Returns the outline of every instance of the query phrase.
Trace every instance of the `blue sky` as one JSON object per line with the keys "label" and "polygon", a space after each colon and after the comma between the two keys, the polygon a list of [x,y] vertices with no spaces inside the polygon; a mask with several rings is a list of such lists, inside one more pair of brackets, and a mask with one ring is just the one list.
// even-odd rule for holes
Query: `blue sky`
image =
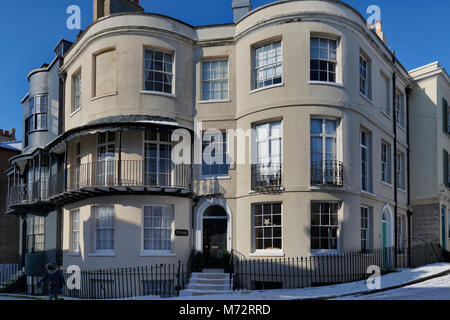
{"label": "blue sky", "polygon": [[[61,38],[74,41],[78,31],[66,29],[66,10],[69,5],[78,4],[82,11],[82,29],[86,28],[92,21],[92,0],[16,0],[14,1],[3,1],[0,5],[0,35],[2,42],[0,53],[0,59],[3,63],[0,75],[0,91],[2,98],[0,102],[0,129],[16,128],[18,139],[22,134],[22,119],[20,101],[28,91],[27,75],[31,70],[40,67],[43,62],[50,63],[54,57],[53,49]],[[367,7],[373,4],[380,6],[382,12],[383,28],[388,40],[388,46],[396,52],[397,56],[407,70],[438,60],[450,73],[450,49],[448,17],[450,13],[450,1],[446,0],[404,0],[344,0],[365,16]],[[141,0],[141,4],[147,12],[153,12],[171,16],[193,25],[217,24],[232,22],[231,0],[167,0],[163,1]],[[251,0],[254,8],[275,1],[273,0]]]}

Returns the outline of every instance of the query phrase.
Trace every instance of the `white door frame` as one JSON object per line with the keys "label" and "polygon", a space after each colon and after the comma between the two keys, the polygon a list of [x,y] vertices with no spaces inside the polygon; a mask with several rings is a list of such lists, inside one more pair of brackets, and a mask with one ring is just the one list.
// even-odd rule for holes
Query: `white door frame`
{"label": "white door frame", "polygon": [[[220,206],[224,209],[227,214],[227,250],[231,252],[232,246],[232,214],[231,210],[226,203],[226,201],[220,199],[214,198],[208,200],[204,202],[198,207],[196,216],[195,237],[195,249],[198,251],[203,252],[203,225],[204,213],[209,207],[214,206]],[[215,217],[206,217],[206,219],[211,218],[217,218]],[[218,217],[219,219],[222,217]]]}

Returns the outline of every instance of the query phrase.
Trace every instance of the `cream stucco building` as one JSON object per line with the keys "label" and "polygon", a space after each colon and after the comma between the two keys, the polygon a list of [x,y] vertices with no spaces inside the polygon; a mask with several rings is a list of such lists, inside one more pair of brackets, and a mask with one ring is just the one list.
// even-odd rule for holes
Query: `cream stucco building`
{"label": "cream stucco building", "polygon": [[[108,265],[121,266],[186,261],[192,248],[209,252],[234,249],[249,257],[292,257],[394,246],[394,219],[397,215],[399,232],[398,246],[402,246],[406,235],[407,194],[406,165],[407,150],[406,89],[409,85],[408,74],[388,49],[381,35],[367,28],[363,17],[348,5],[334,1],[284,1],[270,4],[236,17],[235,24],[195,27],[171,18],[139,11],[107,15],[97,20],[84,32],[66,55],[61,71],[67,75],[65,85],[65,134],[54,140],[49,148],[57,154],[67,152],[67,193],[55,195],[63,207],[63,237],[64,265],[79,264],[92,268]],[[246,162],[227,165],[174,165],[169,162],[172,144],[168,137],[174,128],[186,128],[196,137],[194,122],[201,122],[202,129],[235,130],[255,129],[248,141],[252,146]],[[395,88],[400,106],[395,149],[393,126],[394,74]],[[396,177],[399,188],[396,208],[394,196]],[[394,169],[394,155],[398,153],[398,173]],[[188,236],[179,236],[176,230],[188,230]]]}
{"label": "cream stucco building", "polygon": [[[450,150],[438,120],[435,132],[425,130],[428,124],[410,114],[409,109],[423,108],[435,122],[441,111],[432,108],[444,98],[449,101],[448,75],[435,64],[407,72],[389,48],[380,22],[370,28],[360,13],[341,1],[323,0],[277,1],[252,10],[249,0],[232,1],[234,23],[196,27],[169,17],[145,12],[137,3],[126,0],[95,0],[94,21],[61,56],[58,134],[43,146],[48,185],[38,204],[55,208],[61,236],[57,241],[63,267],[78,265],[85,269],[110,268],[187,262],[193,249],[205,253],[207,266],[214,266],[224,250],[234,250],[250,259],[266,257],[303,257],[395,247],[402,256],[410,238],[411,213],[428,206],[448,206],[446,192],[436,180],[442,178],[442,149]],[[175,132],[186,132],[188,160],[193,160],[214,141],[216,164],[205,160],[174,163]],[[423,170],[431,156],[436,166]],[[428,145],[424,131],[437,142]],[[409,162],[414,170],[415,177],[410,179]],[[18,205],[10,202],[13,212]]]}

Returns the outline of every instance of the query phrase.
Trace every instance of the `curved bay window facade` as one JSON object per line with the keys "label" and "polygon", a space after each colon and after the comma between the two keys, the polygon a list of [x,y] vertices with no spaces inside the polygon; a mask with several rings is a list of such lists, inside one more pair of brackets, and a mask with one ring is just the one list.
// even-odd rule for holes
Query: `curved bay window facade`
{"label": "curved bay window facade", "polygon": [[[365,20],[352,8],[341,2],[317,0],[313,1],[279,1],[258,8],[230,25],[194,27],[174,19],[147,13],[112,14],[91,24],[67,53],[59,69],[63,82],[64,107],[59,111],[64,120],[64,129],[49,138],[39,157],[30,157],[12,177],[28,189],[31,181],[47,188],[41,197],[42,204],[58,207],[62,237],[60,245],[64,266],[79,265],[90,270],[106,266],[123,267],[187,261],[192,248],[213,256],[209,261],[217,261],[223,251],[235,249],[247,257],[295,257],[380,248],[395,241],[382,242],[383,214],[393,221],[395,186],[385,177],[394,177],[394,154],[407,154],[406,117],[397,131],[397,150],[386,151],[386,146],[394,146],[392,114],[395,104],[403,106],[401,112],[406,114],[406,101],[395,103],[391,92],[397,92],[398,101],[409,84],[408,75],[398,61],[392,63],[391,52],[375,32],[367,30]],[[222,133],[215,156],[225,161],[234,159],[235,163],[209,163],[202,158],[198,163],[175,164],[172,152],[176,144],[172,139],[173,131],[180,128],[189,131],[192,159],[197,149],[208,150],[208,143],[193,141],[212,128]],[[33,135],[42,133],[46,110],[47,130],[52,129],[49,94],[46,108],[44,95],[41,91],[34,102],[27,101],[26,121],[31,144]],[[407,189],[398,192],[398,215],[407,216]],[[239,162],[239,141],[243,136],[247,147],[244,163]],[[405,183],[406,161],[402,161],[396,173]],[[393,228],[386,231],[385,238],[395,239]],[[364,72],[360,73],[361,56],[365,62]],[[40,164],[29,173],[33,161]],[[385,76],[395,74],[396,81]],[[194,126],[201,121],[201,131]]]}

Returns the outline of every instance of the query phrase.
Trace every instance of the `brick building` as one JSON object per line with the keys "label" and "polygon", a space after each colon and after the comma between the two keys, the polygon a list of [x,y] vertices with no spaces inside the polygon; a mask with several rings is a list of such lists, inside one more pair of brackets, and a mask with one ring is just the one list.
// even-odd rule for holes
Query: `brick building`
{"label": "brick building", "polygon": [[9,162],[10,158],[20,154],[23,142],[15,141],[15,128],[9,131],[0,130],[0,264],[13,263],[17,263],[19,252],[19,232],[20,218],[17,216],[5,214],[6,208],[5,208],[8,186],[7,176],[4,172],[10,167]]}

